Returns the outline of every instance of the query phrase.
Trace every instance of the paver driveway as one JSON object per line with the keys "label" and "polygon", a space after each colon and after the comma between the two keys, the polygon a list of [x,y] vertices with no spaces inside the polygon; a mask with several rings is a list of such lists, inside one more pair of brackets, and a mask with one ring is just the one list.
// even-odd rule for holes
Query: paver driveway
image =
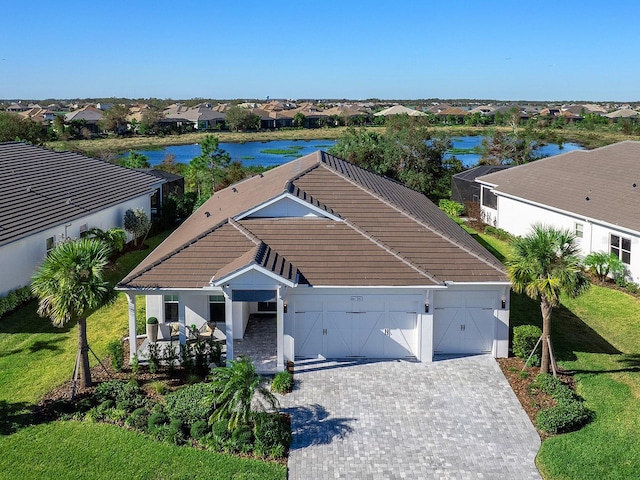
{"label": "paver driveway", "polygon": [[445,359],[429,364],[405,361],[334,361],[312,360],[295,362],[296,389],[280,399],[283,410],[291,414],[294,435],[289,458],[289,480],[349,479],[365,480],[384,479],[540,479],[534,460],[540,445],[539,437],[493,358],[486,356]]}

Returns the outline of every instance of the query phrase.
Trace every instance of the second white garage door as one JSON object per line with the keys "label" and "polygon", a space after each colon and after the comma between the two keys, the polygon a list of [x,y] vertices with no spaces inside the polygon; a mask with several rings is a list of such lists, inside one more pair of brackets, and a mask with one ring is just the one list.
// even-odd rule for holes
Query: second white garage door
{"label": "second white garage door", "polygon": [[434,340],[433,345],[435,354],[470,354],[491,353],[495,334],[496,317],[495,312],[497,300],[495,294],[474,292],[436,292],[436,307],[434,313]]}
{"label": "second white garage door", "polygon": [[295,356],[302,357],[346,358],[350,357],[373,358],[398,358],[418,356],[419,335],[418,318],[419,307],[423,302],[420,296],[404,295],[307,295],[295,297]]}

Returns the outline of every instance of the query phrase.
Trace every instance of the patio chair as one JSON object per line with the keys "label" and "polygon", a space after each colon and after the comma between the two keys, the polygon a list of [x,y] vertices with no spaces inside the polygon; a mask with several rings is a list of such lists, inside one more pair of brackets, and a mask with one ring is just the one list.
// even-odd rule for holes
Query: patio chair
{"label": "patio chair", "polygon": [[201,337],[210,340],[214,340],[214,335],[216,327],[216,323],[214,322],[207,322],[200,327],[199,336]]}
{"label": "patio chair", "polygon": [[170,340],[173,342],[174,338],[179,339],[180,333],[180,326],[179,322],[171,322],[170,325],[171,329],[170,334]]}

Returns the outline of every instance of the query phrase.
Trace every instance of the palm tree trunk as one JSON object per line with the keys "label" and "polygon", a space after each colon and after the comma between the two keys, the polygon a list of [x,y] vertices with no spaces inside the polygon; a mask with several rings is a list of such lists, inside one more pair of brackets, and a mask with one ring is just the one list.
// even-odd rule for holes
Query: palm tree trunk
{"label": "palm tree trunk", "polygon": [[540,373],[549,373],[550,367],[550,360],[549,341],[551,333],[551,318],[552,306],[544,295],[541,299],[542,327],[543,325],[542,334],[542,355]]}
{"label": "palm tree trunk", "polygon": [[78,321],[78,348],[80,352],[81,375],[84,387],[90,387],[92,384],[89,362],[89,349],[87,337],[87,331],[86,318],[80,318]]}

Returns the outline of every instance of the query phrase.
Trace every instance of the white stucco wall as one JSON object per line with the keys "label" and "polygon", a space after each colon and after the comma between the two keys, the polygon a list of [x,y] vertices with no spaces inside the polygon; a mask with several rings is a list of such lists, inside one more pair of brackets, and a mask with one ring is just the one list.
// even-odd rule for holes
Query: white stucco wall
{"label": "white stucco wall", "polygon": [[530,230],[532,224],[540,223],[568,229],[574,233],[576,223],[582,224],[583,232],[583,237],[578,239],[581,250],[581,255],[585,256],[592,252],[601,251],[610,252],[610,234],[617,235],[631,240],[631,262],[628,266],[633,282],[640,282],[640,233],[605,224],[606,223],[565,212],[560,212],[541,206],[529,204],[519,200],[507,197],[498,196],[498,211],[482,207],[483,212],[496,218],[496,226],[515,235],[526,235]]}
{"label": "white stucco wall", "polygon": [[6,295],[9,291],[29,284],[32,276],[45,258],[46,252],[46,238],[55,237],[56,244],[68,238],[80,238],[80,227],[86,225],[88,229],[95,227],[105,230],[116,227],[123,227],[124,213],[131,208],[144,208],[146,213],[150,216],[150,198],[147,194],[129,201],[53,227],[0,247],[0,263],[1,267],[0,280],[0,296]]}

